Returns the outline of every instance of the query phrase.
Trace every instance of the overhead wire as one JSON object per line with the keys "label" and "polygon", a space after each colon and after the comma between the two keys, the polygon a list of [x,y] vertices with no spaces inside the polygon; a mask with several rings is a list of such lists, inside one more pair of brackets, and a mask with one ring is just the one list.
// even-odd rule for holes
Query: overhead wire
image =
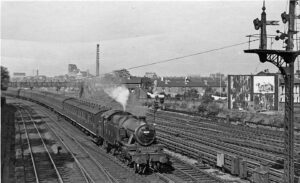
{"label": "overhead wire", "polygon": [[250,42],[254,42],[259,40],[260,39],[256,39],[254,40],[248,41],[235,44],[225,46],[218,48],[208,50],[191,54],[183,56],[172,58],[164,60],[162,60],[146,64],[135,66],[127,68],[125,69],[130,70],[145,67],[158,64],[174,61],[180,60],[181,59],[190,57],[207,53],[221,50],[233,47],[239,46],[245,44],[249,44]]}

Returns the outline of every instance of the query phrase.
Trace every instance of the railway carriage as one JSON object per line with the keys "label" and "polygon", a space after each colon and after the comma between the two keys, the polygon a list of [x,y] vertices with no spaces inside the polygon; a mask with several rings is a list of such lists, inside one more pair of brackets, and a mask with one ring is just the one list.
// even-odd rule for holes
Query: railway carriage
{"label": "railway carriage", "polygon": [[[149,167],[155,170],[163,170],[164,165],[169,165],[169,158],[163,151],[163,145],[156,142],[156,135],[154,126],[147,123],[144,117],[138,117],[131,114],[131,113],[118,110],[112,110],[107,107],[98,105],[85,101],[52,93],[27,90],[19,90],[20,97],[29,100],[39,103],[59,113],[67,119],[71,119],[72,123],[79,127],[88,134],[94,137],[97,141],[98,145],[103,145],[107,152],[111,152],[128,165],[134,167],[136,172],[140,173],[144,173],[147,168]],[[12,90],[12,95],[16,95],[17,91]]]}
{"label": "railway carriage", "polygon": [[73,98],[70,98],[63,101],[63,113],[67,116],[69,116],[72,120],[77,122],[82,128],[87,130],[91,132],[93,136],[97,136],[98,132],[97,133],[98,126],[101,116],[102,113],[108,109],[104,107],[100,108],[92,106],[87,105],[82,103],[78,100]]}
{"label": "railway carriage", "polygon": [[21,89],[19,95],[19,97],[24,99],[27,100],[32,100],[32,91],[28,89]]}
{"label": "railway carriage", "polygon": [[71,98],[72,97],[68,97],[54,93],[47,92],[43,92],[44,94],[44,104],[49,107],[47,108],[54,109],[56,111],[61,113],[63,110],[63,102],[66,100]]}
{"label": "railway carriage", "polygon": [[26,92],[31,93],[31,99],[36,101],[38,103],[42,105],[46,104],[44,103],[47,102],[46,97],[46,95],[45,94],[35,90],[30,90]]}

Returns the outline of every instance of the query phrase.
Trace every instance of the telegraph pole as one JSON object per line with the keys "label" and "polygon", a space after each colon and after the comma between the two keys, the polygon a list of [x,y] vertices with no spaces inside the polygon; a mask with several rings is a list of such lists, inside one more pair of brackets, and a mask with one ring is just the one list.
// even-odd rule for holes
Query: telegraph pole
{"label": "telegraph pole", "polygon": [[285,40],[286,46],[286,50],[277,50],[267,49],[267,42],[266,25],[273,25],[266,20],[265,7],[263,5],[263,11],[261,20],[255,19],[253,22],[256,28],[261,29],[260,41],[260,45],[259,49],[254,49],[244,50],[245,53],[254,53],[258,54],[259,58],[262,63],[269,62],[273,64],[278,67],[280,71],[284,78],[285,86],[285,106],[284,129],[284,172],[283,183],[294,183],[294,101],[293,97],[294,79],[294,64],[295,60],[300,53],[300,51],[293,51],[294,46],[293,41],[294,43],[293,35],[296,33],[295,28],[295,10],[296,0],[289,0],[289,14],[283,13],[281,15],[283,23],[288,23],[288,33],[282,33],[279,31],[276,32],[281,34],[275,37],[275,41],[280,39]]}

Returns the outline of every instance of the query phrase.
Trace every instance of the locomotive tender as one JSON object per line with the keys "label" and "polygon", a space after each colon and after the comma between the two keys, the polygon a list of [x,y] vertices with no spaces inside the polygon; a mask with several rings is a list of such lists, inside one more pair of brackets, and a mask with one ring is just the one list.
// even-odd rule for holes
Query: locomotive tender
{"label": "locomotive tender", "polygon": [[163,151],[163,145],[156,143],[156,134],[154,126],[147,123],[144,117],[138,117],[128,112],[117,110],[113,110],[106,107],[84,101],[74,98],[48,92],[45,92],[30,90],[10,88],[3,94],[5,95],[24,99],[33,101],[50,109],[67,119],[80,128],[95,139],[98,145],[102,145],[107,151],[112,153],[129,166],[133,166],[137,173],[144,173],[148,167],[149,168],[159,171],[163,171],[164,167],[170,163],[167,155]]}

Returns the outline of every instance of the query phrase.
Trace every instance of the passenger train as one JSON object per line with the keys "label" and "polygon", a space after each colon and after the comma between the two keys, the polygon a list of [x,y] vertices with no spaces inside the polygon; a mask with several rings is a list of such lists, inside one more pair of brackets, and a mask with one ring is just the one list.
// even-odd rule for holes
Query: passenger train
{"label": "passenger train", "polygon": [[102,145],[107,151],[112,153],[129,166],[134,167],[136,173],[144,173],[149,168],[150,168],[156,171],[164,171],[165,167],[170,167],[169,157],[163,151],[163,145],[156,142],[156,132],[154,126],[146,123],[145,117],[138,117],[128,112],[118,110],[114,110],[104,106],[78,99],[48,92],[44,92],[32,90],[9,88],[6,92],[2,92],[7,96],[10,96],[32,101],[48,108],[52,110],[60,116],[70,121],[95,139],[98,145]]}

